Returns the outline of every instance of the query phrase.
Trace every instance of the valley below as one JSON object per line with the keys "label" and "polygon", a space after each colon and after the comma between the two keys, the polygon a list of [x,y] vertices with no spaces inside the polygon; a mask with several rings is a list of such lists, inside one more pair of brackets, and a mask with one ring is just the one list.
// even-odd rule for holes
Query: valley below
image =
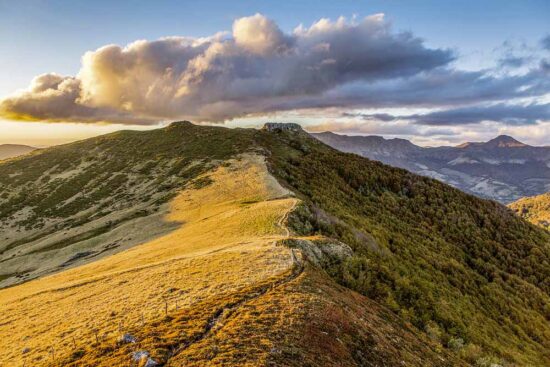
{"label": "valley below", "polygon": [[523,197],[537,195],[550,191],[550,147],[546,146],[535,147],[520,142],[509,136],[499,136],[487,142],[464,143],[457,146],[425,147],[418,146],[405,139],[385,139],[379,136],[349,136],[326,132],[312,134],[325,143],[341,151],[353,153],[394,166],[406,169],[412,172],[439,180],[464,191],[480,197],[495,200],[506,205]]}

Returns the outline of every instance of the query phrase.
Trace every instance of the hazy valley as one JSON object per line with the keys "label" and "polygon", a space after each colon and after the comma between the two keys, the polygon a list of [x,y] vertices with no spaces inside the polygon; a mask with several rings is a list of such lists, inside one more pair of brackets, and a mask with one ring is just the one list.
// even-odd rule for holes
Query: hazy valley
{"label": "hazy valley", "polygon": [[550,191],[550,146],[535,147],[524,144],[508,136],[499,136],[492,140],[482,143],[464,143],[455,147],[440,147],[426,148],[415,145],[404,139],[387,139],[377,136],[347,136],[327,132],[313,134],[316,138],[341,151],[353,153],[391,165],[403,168],[415,173],[437,179],[465,191],[481,197],[495,200],[507,204],[526,196],[538,195]]}

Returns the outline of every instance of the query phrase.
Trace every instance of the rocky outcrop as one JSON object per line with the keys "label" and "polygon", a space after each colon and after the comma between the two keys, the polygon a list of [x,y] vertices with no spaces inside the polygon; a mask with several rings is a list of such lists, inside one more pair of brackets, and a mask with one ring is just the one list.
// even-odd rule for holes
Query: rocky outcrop
{"label": "rocky outcrop", "polygon": [[352,256],[353,255],[353,251],[350,246],[337,240],[323,237],[317,239],[295,238],[287,240],[286,245],[292,248],[296,248],[302,251],[307,260],[316,266],[321,268],[325,268],[331,264],[339,263]]}
{"label": "rocky outcrop", "polygon": [[302,127],[298,124],[294,123],[284,123],[272,122],[264,123],[263,130],[272,131],[302,131]]}

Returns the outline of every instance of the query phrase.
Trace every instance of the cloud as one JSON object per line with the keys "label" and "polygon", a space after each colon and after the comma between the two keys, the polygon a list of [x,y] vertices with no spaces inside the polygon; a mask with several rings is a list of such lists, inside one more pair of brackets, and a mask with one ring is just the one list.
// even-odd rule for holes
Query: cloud
{"label": "cloud", "polygon": [[527,43],[523,40],[511,39],[506,40],[498,47],[493,50],[494,53],[500,54],[500,56],[497,60],[497,70],[502,69],[509,71],[513,71],[513,69],[518,69],[523,68],[523,70],[530,68],[534,68],[543,60],[544,50],[550,50],[550,34],[540,40],[539,44],[534,45]]}
{"label": "cloud", "polygon": [[499,59],[499,65],[503,67],[514,68],[518,68],[525,65],[526,64],[530,61],[529,58],[511,55],[507,55]]}
{"label": "cloud", "polygon": [[502,103],[482,106],[477,105],[446,109],[422,114],[397,115],[387,114],[343,113],[342,117],[354,117],[369,121],[402,121],[411,122],[418,125],[445,126],[479,124],[486,121],[496,122],[505,125],[515,126],[524,125],[532,125],[542,121],[550,121],[550,104],[539,104],[517,105]]}
{"label": "cloud", "polygon": [[261,55],[280,54],[290,50],[292,39],[284,35],[283,33],[273,21],[259,14],[253,16],[241,18],[235,21],[233,27],[233,36],[237,45],[253,53]]}
{"label": "cloud", "polygon": [[348,22],[343,17],[334,22],[323,18],[308,28],[300,27],[290,34],[283,33],[275,23],[260,14],[235,20],[232,35],[220,34],[202,39],[174,37],[151,41],[137,41],[126,46],[108,45],[83,55],[81,71],[75,77],[60,77],[52,73],[38,77],[41,81],[56,80],[60,83],[44,84],[41,89],[36,89],[34,83],[25,91],[0,101],[0,115],[10,118],[78,121],[147,122],[178,118],[217,121],[264,111],[275,111],[294,100],[307,107],[309,97],[317,97],[352,82],[368,83],[395,78],[404,78],[448,64],[454,58],[450,50],[430,49],[424,46],[422,41],[409,33],[393,33],[382,15],[369,16],[358,22]]}
{"label": "cloud", "polygon": [[361,113],[346,112],[342,113],[343,118],[344,117],[361,117],[362,119],[369,120],[377,120],[387,122],[396,120],[398,117],[391,114],[385,113],[377,113],[369,114]]}
{"label": "cloud", "polygon": [[532,145],[543,145],[548,146],[548,137],[550,133],[550,121],[542,122],[532,125],[505,125],[492,121],[485,121],[465,127],[461,125],[433,126],[407,123],[404,119],[389,123],[377,120],[350,120],[346,118],[340,118],[306,126],[306,130],[310,132],[320,132],[331,131],[339,134],[358,135],[381,135],[387,137],[398,137],[408,139],[418,145],[427,146],[455,145],[470,141],[487,141],[501,134],[511,135],[520,140]]}
{"label": "cloud", "polygon": [[117,121],[124,123],[148,123],[153,122],[142,118],[137,118],[132,114],[109,108],[93,108],[77,102],[80,98],[81,86],[81,81],[73,77],[65,77],[54,74],[44,74],[34,78],[28,90],[4,100],[0,103],[0,114],[9,119],[35,121],[39,120],[58,121],[80,121],[84,122]]}
{"label": "cloud", "polygon": [[456,134],[456,131],[448,128],[424,128],[420,126],[409,124],[403,121],[390,124],[374,120],[369,121],[329,121],[307,126],[306,130],[313,133],[330,131],[336,133],[360,135],[380,135],[403,136],[446,136]]}
{"label": "cloud", "polygon": [[429,125],[452,125],[475,124],[485,121],[492,121],[501,123],[507,125],[533,125],[540,121],[550,121],[550,104],[511,105],[505,104],[498,104],[489,106],[477,106],[465,107],[434,112],[422,115],[415,115],[407,117],[418,124]]}
{"label": "cloud", "polygon": [[[284,33],[276,23],[260,14],[235,20],[231,34],[222,32],[206,38],[173,37],[152,41],[136,41],[126,46],[108,45],[84,54],[80,71],[75,76],[43,75],[36,77],[27,89],[0,101],[0,117],[28,120],[129,123],[150,124],[164,120],[183,119],[217,122],[244,116],[297,109],[403,106],[449,107],[470,103],[499,101],[548,93],[550,86],[546,63],[521,75],[496,77],[485,71],[462,71],[451,68],[456,55],[451,50],[429,48],[410,32],[394,32],[381,13],[357,21],[340,18],[335,21],[322,19],[308,27],[299,26],[291,33]],[[391,121],[391,117],[379,115],[378,119]]]}

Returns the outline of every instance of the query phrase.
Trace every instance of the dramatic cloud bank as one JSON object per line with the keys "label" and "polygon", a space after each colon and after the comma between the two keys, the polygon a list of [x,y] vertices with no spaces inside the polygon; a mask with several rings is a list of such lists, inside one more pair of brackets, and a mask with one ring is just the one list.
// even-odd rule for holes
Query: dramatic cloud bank
{"label": "dramatic cloud bank", "polygon": [[[451,50],[427,48],[422,40],[407,32],[393,32],[383,15],[375,15],[356,21],[322,19],[309,27],[298,26],[291,34],[285,33],[270,19],[257,14],[235,20],[231,34],[221,33],[205,38],[172,37],[153,41],[137,41],[126,46],[110,45],[86,53],[82,59],[82,66],[77,76],[38,75],[27,89],[0,101],[0,116],[11,119],[29,120],[152,124],[162,120],[183,119],[217,122],[244,116],[297,109],[338,108],[420,107],[451,108],[448,115],[408,116],[420,123],[433,124],[471,123],[496,112],[495,108],[486,112],[473,109],[469,114],[459,106],[475,103],[503,102],[510,99],[543,96],[550,90],[549,69],[542,59],[540,65],[520,75],[497,76],[486,71],[468,72],[452,68],[455,57]],[[500,106],[509,115],[497,114],[498,121],[533,121],[541,117],[534,114],[523,117],[522,113]],[[522,60],[511,58],[502,62],[515,67],[522,65]],[[395,118],[388,115],[386,121]]]}

